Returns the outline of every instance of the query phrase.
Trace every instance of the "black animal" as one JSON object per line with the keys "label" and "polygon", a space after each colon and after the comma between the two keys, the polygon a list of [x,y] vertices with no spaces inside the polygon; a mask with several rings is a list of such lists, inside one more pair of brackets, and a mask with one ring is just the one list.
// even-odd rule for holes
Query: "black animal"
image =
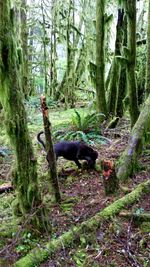
{"label": "black animal", "polygon": [[[61,156],[68,160],[74,161],[78,167],[79,168],[81,168],[81,162],[80,164],[79,160],[85,160],[88,162],[88,166],[91,168],[93,168],[95,164],[95,162],[98,157],[98,152],[93,149],[83,142],[79,141],[70,141],[72,142],[66,141],[60,141],[54,145],[54,149],[56,157],[56,160]],[[40,131],[37,136],[37,140],[41,143],[44,149],[46,150],[46,148],[45,144],[41,138],[41,136],[43,133],[43,131]]]}

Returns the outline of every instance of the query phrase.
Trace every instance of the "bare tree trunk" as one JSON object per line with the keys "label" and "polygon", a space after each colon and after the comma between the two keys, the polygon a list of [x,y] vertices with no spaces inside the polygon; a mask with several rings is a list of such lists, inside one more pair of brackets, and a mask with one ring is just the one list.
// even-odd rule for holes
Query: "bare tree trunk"
{"label": "bare tree trunk", "polygon": [[48,163],[49,161],[50,173],[50,192],[52,196],[54,196],[56,202],[60,202],[61,200],[60,192],[59,187],[57,174],[56,163],[56,161],[53,146],[51,134],[50,127],[50,123],[48,117],[48,109],[46,103],[46,99],[43,95],[41,98],[41,110],[42,108],[44,126],[46,143],[47,157]]}

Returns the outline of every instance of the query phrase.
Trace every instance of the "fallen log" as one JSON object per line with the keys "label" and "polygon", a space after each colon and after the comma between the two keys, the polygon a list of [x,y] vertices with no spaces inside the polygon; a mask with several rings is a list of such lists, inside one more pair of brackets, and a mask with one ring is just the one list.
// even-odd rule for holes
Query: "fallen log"
{"label": "fallen log", "polygon": [[94,231],[99,227],[100,227],[101,223],[109,219],[110,220],[115,216],[123,209],[128,205],[130,205],[134,203],[138,200],[145,194],[149,192],[150,192],[150,180],[147,181],[137,186],[135,190],[121,198],[116,201],[104,209],[88,220],[84,222],[77,226],[72,227],[69,231],[63,234],[56,239],[53,239],[44,246],[39,247],[32,250],[27,255],[16,262],[13,266],[16,267],[33,267],[38,265],[38,267],[41,262],[47,261],[45,260],[51,255],[55,253],[59,250],[65,247],[66,248],[76,246],[76,240],[79,240],[79,237],[83,234]]}
{"label": "fallen log", "polygon": [[126,149],[122,155],[119,160],[118,169],[117,175],[118,179],[125,181],[128,177],[132,175],[137,168],[137,158],[140,153],[141,153],[143,145],[144,144],[146,139],[146,135],[150,129],[150,117],[149,113],[150,107],[150,94],[149,96],[145,102],[142,109],[137,121],[134,126],[131,135],[131,139],[130,137],[129,143]]}

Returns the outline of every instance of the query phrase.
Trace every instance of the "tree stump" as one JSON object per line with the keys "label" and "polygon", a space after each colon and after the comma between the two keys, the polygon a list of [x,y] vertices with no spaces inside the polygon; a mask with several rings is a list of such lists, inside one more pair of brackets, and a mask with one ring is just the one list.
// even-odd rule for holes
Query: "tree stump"
{"label": "tree stump", "polygon": [[116,175],[114,162],[107,160],[103,160],[101,163],[103,179],[104,189],[105,187],[105,192],[106,196],[112,194],[113,194],[118,190],[119,186],[118,179]]}

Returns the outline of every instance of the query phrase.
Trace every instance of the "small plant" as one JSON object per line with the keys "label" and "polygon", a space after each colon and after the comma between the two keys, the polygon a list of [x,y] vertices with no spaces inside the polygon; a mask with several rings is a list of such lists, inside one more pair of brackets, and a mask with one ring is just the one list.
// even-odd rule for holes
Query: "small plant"
{"label": "small plant", "polygon": [[90,145],[94,145],[96,141],[96,143],[105,144],[109,143],[110,145],[111,141],[107,138],[105,137],[100,135],[100,127],[98,122],[100,117],[105,115],[99,113],[97,114],[96,112],[86,115],[75,110],[75,114],[72,117],[71,125],[70,126],[68,130],[66,128],[63,130],[57,130],[53,132],[53,138],[56,142],[62,140],[70,140],[68,141],[75,140],[80,140]]}
{"label": "small plant", "polygon": [[22,242],[16,246],[16,251],[19,253],[26,253],[32,248],[37,244],[35,243],[37,243],[35,239],[32,239],[32,237],[31,233],[24,233],[22,238]]}
{"label": "small plant", "polygon": [[99,124],[98,122],[100,118],[101,117],[105,115],[101,113],[92,112],[94,113],[85,114],[83,113],[79,113],[76,109],[74,112],[76,113],[72,116],[72,125],[76,131],[82,131],[86,133],[87,132],[91,131],[91,129],[95,129],[99,128]]}
{"label": "small plant", "polygon": [[87,134],[82,131],[67,131],[69,132],[63,131],[59,131],[59,134],[58,131],[53,133],[53,137],[56,141],[65,140],[70,140],[68,141],[75,140],[79,140],[83,141],[88,144],[90,145],[94,145],[95,143],[106,144],[110,144],[111,142],[112,141],[105,137],[100,135],[100,134],[95,132],[91,132],[87,133]]}

